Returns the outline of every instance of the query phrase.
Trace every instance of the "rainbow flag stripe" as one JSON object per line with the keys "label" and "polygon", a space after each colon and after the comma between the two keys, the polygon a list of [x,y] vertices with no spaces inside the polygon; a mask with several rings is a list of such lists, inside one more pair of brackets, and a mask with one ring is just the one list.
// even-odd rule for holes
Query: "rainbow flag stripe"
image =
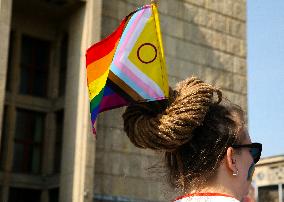
{"label": "rainbow flag stripe", "polygon": [[155,4],[146,5],[129,14],[120,24],[118,28],[109,36],[101,41],[95,44],[87,50],[86,56],[87,78],[89,93],[91,117],[93,128],[95,130],[95,122],[99,113],[108,110],[128,105],[133,102],[140,102],[161,100],[168,98],[168,82],[161,33],[157,8]]}

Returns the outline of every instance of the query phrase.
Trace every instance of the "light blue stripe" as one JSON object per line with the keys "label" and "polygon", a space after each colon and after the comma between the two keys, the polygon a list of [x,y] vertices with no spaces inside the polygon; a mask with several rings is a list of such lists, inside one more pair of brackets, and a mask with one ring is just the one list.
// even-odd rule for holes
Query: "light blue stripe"
{"label": "light blue stripe", "polygon": [[138,14],[139,16],[140,12],[143,12],[143,10],[141,10],[133,14],[127,24],[127,25],[124,30],[122,36],[118,45],[117,50],[119,50],[121,45],[124,41],[126,37],[126,34],[127,36],[129,30],[132,26],[137,17]]}
{"label": "light blue stripe", "polygon": [[148,100],[152,100],[155,99],[151,97],[133,81],[127,76],[122,72],[121,72],[120,68],[119,70],[113,62],[111,65],[111,71],[118,77],[122,80],[137,93],[144,99]]}
{"label": "light blue stripe", "polygon": [[115,57],[117,54],[117,53],[119,50],[122,44],[125,40],[127,33],[128,35],[129,30],[132,26],[133,25],[135,20],[136,20],[137,16],[141,14],[140,12],[145,12],[144,9],[151,9],[151,7],[145,7],[147,8],[143,8],[139,11],[138,11],[131,16],[130,19],[127,24],[123,32],[118,45],[114,56],[115,59]]}
{"label": "light blue stripe", "polygon": [[[114,63],[112,63],[110,69],[114,74],[122,80],[145,100],[155,100],[155,99],[151,97],[133,81],[127,76],[119,69],[117,67]],[[140,12],[144,12],[144,9],[141,9],[141,10],[133,14],[127,24],[127,25],[124,30],[118,45],[114,56],[113,58],[115,58],[117,56],[117,52],[118,52],[125,39],[127,34],[128,34],[129,30],[132,26],[137,17],[137,16],[141,14]],[[152,9],[150,8],[144,8],[147,9]]]}

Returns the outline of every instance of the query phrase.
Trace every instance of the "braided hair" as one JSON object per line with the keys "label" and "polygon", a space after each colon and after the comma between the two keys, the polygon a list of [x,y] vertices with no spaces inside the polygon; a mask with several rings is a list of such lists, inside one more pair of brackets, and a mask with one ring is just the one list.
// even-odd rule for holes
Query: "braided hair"
{"label": "braided hair", "polygon": [[170,89],[170,95],[168,100],[140,103],[136,103],[127,107],[126,111],[123,115],[124,123],[124,130],[131,141],[134,145],[140,148],[147,148],[165,152],[165,160],[169,173],[169,179],[171,184],[184,190],[199,187],[205,184],[215,176],[218,167],[225,154],[227,148],[234,143],[238,141],[238,132],[243,125],[243,111],[237,105],[229,104],[222,104],[222,94],[220,90],[194,77],[179,82],[174,90]]}

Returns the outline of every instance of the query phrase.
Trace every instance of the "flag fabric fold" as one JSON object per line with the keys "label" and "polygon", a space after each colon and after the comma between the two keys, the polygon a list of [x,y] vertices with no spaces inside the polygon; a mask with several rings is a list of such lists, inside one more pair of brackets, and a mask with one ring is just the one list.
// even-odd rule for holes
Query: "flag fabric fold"
{"label": "flag fabric fold", "polygon": [[94,135],[95,133],[95,122],[99,113],[108,110],[128,105],[134,102],[144,102],[160,100],[168,98],[169,91],[167,73],[161,35],[158,12],[155,3],[141,7],[124,18],[116,30],[106,38],[90,47],[87,51],[86,55],[87,83],[89,91],[90,107],[91,117]]}

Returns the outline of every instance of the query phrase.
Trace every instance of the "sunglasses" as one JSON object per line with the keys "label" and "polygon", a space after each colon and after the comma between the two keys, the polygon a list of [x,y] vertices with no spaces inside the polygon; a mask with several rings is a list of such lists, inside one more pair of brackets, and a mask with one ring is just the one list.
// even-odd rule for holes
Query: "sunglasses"
{"label": "sunglasses", "polygon": [[232,147],[237,149],[238,148],[249,148],[249,151],[253,159],[255,164],[259,161],[261,154],[262,148],[262,144],[260,143],[252,143],[250,144],[246,144],[240,145],[236,144],[232,145]]}

